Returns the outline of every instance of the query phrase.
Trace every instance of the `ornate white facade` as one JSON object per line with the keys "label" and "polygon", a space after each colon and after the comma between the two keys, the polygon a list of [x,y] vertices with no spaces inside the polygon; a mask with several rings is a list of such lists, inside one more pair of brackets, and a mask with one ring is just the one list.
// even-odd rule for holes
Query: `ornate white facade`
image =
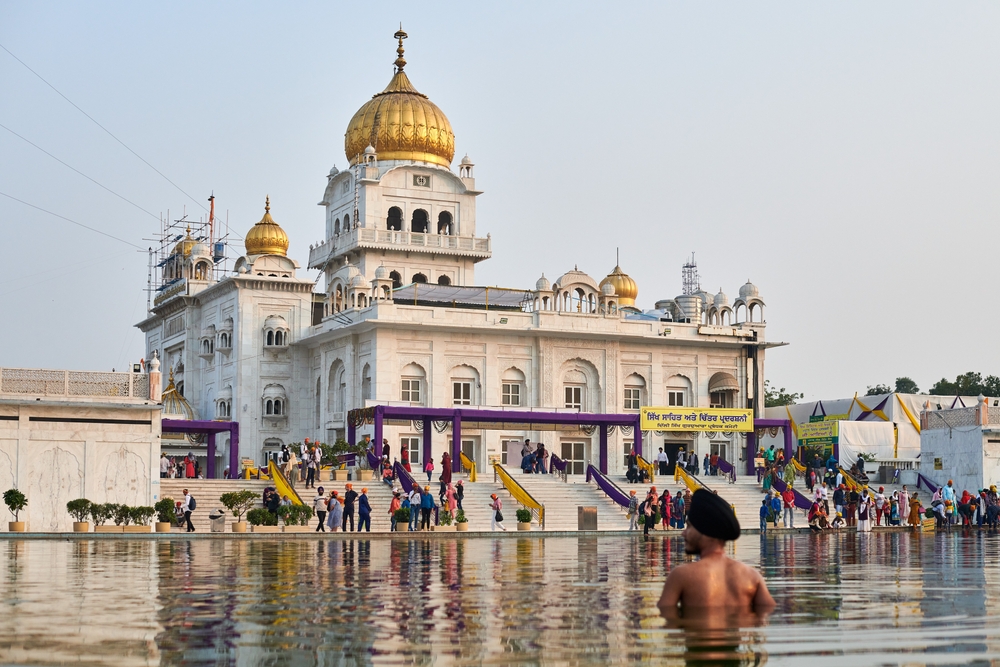
{"label": "ornate white facade", "polygon": [[[321,204],[325,211],[325,239],[310,248],[309,267],[323,272],[322,293],[313,293],[313,282],[296,276],[297,264],[286,256],[287,238],[268,213],[247,235],[247,252],[232,274],[214,282],[196,269],[204,254],[196,242],[179,244],[169,268],[174,280],[157,298],[148,318],[139,324],[147,337],[147,357],[156,350],[200,418],[238,419],[241,429],[241,456],[260,460],[283,444],[308,437],[329,441],[345,433],[347,410],[381,401],[441,407],[463,405],[637,413],[640,405],[749,406],[762,415],[764,348],[763,299],[749,281],[732,304],[725,294],[695,293],[662,300],[645,312],[635,306],[638,287],[618,266],[600,282],[575,267],[553,282],[543,275],[532,289],[476,288],[474,265],[491,257],[491,237],[477,235],[476,200],[480,194],[467,155],[453,173],[454,135],[441,110],[414,89],[403,70],[401,33],[398,60],[391,84],[362,107],[351,121],[344,143],[350,168],[331,170]],[[577,462],[596,458],[596,434],[565,431],[465,431],[462,446],[477,462],[502,457],[508,444],[528,437]],[[716,435],[653,434],[644,438],[646,453],[666,443],[708,452],[713,447],[733,461],[739,441]],[[386,429],[395,456],[404,444],[419,457],[419,431],[398,423]],[[610,470],[620,469],[632,435],[616,431],[610,438]],[[449,444],[450,432],[434,433],[433,450],[437,459]]]}

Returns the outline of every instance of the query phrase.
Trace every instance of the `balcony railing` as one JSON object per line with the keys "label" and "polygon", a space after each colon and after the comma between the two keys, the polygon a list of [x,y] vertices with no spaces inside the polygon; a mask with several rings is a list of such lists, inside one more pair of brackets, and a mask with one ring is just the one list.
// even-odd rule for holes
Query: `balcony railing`
{"label": "balcony railing", "polygon": [[402,248],[411,251],[420,251],[461,255],[468,255],[486,258],[491,255],[491,238],[480,238],[468,236],[453,236],[425,233],[369,228],[357,228],[328,240],[310,249],[309,268],[322,268],[331,257],[356,247],[385,248],[383,249]]}
{"label": "balcony railing", "polygon": [[52,397],[104,397],[133,398],[149,400],[149,376],[142,373],[94,372],[36,369],[0,368],[0,394],[9,394]]}

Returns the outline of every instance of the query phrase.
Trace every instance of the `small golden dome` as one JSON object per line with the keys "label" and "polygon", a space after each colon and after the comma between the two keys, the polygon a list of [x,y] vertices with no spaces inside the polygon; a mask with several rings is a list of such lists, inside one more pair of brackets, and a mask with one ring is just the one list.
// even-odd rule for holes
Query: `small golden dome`
{"label": "small golden dome", "polygon": [[182,255],[186,257],[189,257],[197,241],[190,236],[190,226],[186,230],[186,234],[184,238],[176,244],[171,254],[176,255]]}
{"label": "small golden dome", "polygon": [[623,272],[617,264],[613,271],[601,281],[600,286],[602,287],[606,284],[610,284],[615,289],[615,293],[618,298],[618,305],[627,307],[630,306],[634,307],[636,298],[638,294],[638,288],[636,283],[633,279]]}
{"label": "small golden dome", "polygon": [[427,162],[449,168],[454,155],[454,133],[446,116],[435,104],[413,87],[403,70],[406,62],[403,58],[402,40],[408,36],[401,30],[394,35],[398,40],[396,71],[388,86],[360,108],[352,118],[345,134],[345,154],[353,166],[369,145],[375,148],[379,160],[397,160]]}
{"label": "small golden dome", "polygon": [[269,195],[266,200],[265,213],[262,219],[250,230],[245,239],[245,247],[248,255],[258,255],[269,254],[286,256],[289,243],[288,235],[284,231],[273,219],[270,214]]}

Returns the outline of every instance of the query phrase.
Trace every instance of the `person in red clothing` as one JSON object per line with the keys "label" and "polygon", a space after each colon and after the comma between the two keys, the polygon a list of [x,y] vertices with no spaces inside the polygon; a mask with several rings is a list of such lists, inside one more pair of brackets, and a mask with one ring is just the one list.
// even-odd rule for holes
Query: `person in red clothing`
{"label": "person in red clothing", "polygon": [[785,528],[794,528],[794,520],[795,498],[794,493],[791,486],[786,486],[785,491],[781,494],[783,503],[783,524]]}

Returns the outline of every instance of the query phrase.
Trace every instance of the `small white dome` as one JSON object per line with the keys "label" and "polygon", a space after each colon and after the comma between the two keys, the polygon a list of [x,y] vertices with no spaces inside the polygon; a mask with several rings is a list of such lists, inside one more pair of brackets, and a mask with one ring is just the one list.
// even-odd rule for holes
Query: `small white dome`
{"label": "small white dome", "polygon": [[536,291],[551,291],[552,286],[550,281],[545,277],[544,272],[536,283]]}
{"label": "small white dome", "polygon": [[265,319],[264,326],[265,329],[287,329],[288,327],[287,321],[283,317],[276,315],[270,315]]}
{"label": "small white dome", "polygon": [[365,148],[364,153],[366,155],[373,155],[375,154],[375,150],[373,146],[370,144]]}
{"label": "small white dome", "polygon": [[362,275],[358,274],[352,278],[350,282],[350,286],[356,288],[368,288],[370,285],[368,280]]}
{"label": "small white dome", "polygon": [[615,288],[610,282],[606,282],[601,285],[601,290],[603,295],[608,296],[615,296]]}
{"label": "small white dome", "polygon": [[198,241],[192,248],[191,252],[191,256],[206,257],[211,257],[211,251],[205,243]]}
{"label": "small white dome", "polygon": [[727,295],[720,288],[719,292],[715,296],[713,302],[715,306],[720,307],[729,304],[729,300]]}
{"label": "small white dome", "polygon": [[471,160],[467,154],[462,158],[460,165],[473,165],[472,161]]}
{"label": "small white dome", "polygon": [[339,172],[338,167],[334,166],[330,169],[329,174],[329,176],[334,176],[338,174]]}
{"label": "small white dome", "polygon": [[759,289],[748,280],[746,284],[745,284],[740,288],[739,293],[740,297],[745,300],[746,299],[759,296]]}
{"label": "small white dome", "polygon": [[713,301],[713,297],[706,291],[702,289],[698,291],[695,295],[700,298],[704,308]]}
{"label": "small white dome", "polygon": [[378,280],[384,280],[388,279],[389,274],[388,270],[384,265],[380,265],[380,266],[376,268],[374,276]]}

